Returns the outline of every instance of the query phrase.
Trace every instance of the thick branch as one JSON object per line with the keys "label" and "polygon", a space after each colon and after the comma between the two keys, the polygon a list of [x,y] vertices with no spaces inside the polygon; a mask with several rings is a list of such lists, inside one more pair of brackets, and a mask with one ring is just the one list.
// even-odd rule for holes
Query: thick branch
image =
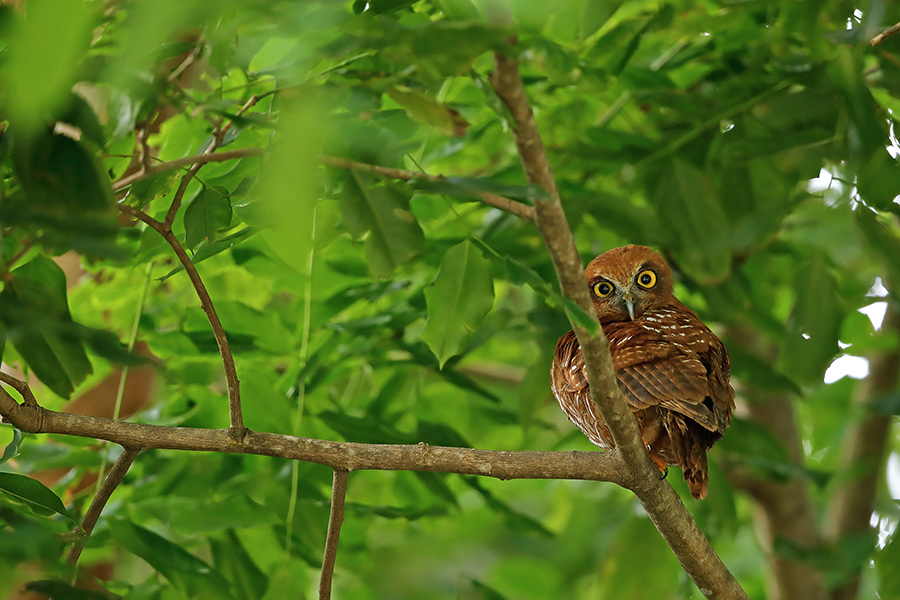
{"label": "thick branch", "polygon": [[57,412],[38,407],[20,405],[0,386],[0,417],[20,429],[33,433],[62,434],[110,441],[128,448],[184,450],[189,451],[239,453],[286,458],[325,465],[335,470],[349,471],[364,470],[398,470],[443,472],[487,476],[502,479],[577,479],[612,482],[624,487],[634,485],[615,452],[530,452],[500,451],[432,446],[426,444],[410,445],[380,445],[330,441],[250,431],[239,442],[224,430],[156,426]]}
{"label": "thick branch", "polygon": [[193,262],[169,226],[154,219],[139,209],[120,203],[118,206],[119,210],[145,223],[159,233],[172,248],[186,272],[200,300],[201,306],[207,317],[217,342],[224,366],[228,394],[230,415],[230,431],[238,439],[244,434],[245,427],[243,422],[238,378],[234,360],[227,337],[209,294]]}
{"label": "thick branch", "polygon": [[226,151],[190,156],[150,166],[117,181],[112,185],[113,191],[119,191],[142,179],[167,171],[187,166],[212,162],[222,162],[240,158],[262,156],[265,150],[257,148],[245,148]]}
{"label": "thick branch", "polygon": [[330,600],[334,568],[336,560],[341,528],[344,517],[344,508],[349,472],[336,470],[333,476],[333,485],[331,506],[319,590],[319,600]]}
{"label": "thick branch", "polygon": [[[433,182],[440,182],[446,179],[443,175],[434,175],[361,163],[331,156],[320,156],[319,162],[325,165],[343,169],[371,172],[377,173],[393,179],[409,181],[418,179]],[[528,221],[534,222],[534,208],[520,202],[498,195],[482,191],[479,195],[483,203],[510,213]]]}
{"label": "thick branch", "polygon": [[[597,405],[636,484],[633,490],[653,522],[680,561],[682,566],[705,596],[719,598],[746,598],[746,594],[721,561],[671,486],[662,483],[642,443],[635,420],[618,390],[607,340],[600,326],[591,332],[572,323],[584,356],[592,398]],[[551,197],[550,201],[535,200],[536,224],[544,240],[557,272],[562,293],[576,302],[591,315],[594,311],[583,273],[582,264],[563,210],[549,163],[521,80],[517,59],[495,52],[495,69],[490,81],[498,95],[508,107],[516,122],[515,133],[516,144],[528,181],[540,185]]]}
{"label": "thick branch", "polygon": [[[825,521],[825,535],[833,544],[840,544],[843,537],[869,531],[871,514],[874,510],[877,486],[888,440],[892,416],[870,412],[866,405],[877,397],[897,390],[900,371],[900,348],[890,352],[871,356],[869,362],[870,374],[857,388],[853,403],[864,413],[848,431],[842,444],[838,472],[842,477],[840,485],[833,493]],[[858,575],[833,591],[832,596],[833,600],[853,600],[858,596],[859,580]],[[900,312],[894,302],[889,302],[882,326],[883,331],[900,331]]]}
{"label": "thick branch", "polygon": [[[728,478],[733,485],[749,494],[757,503],[754,518],[771,567],[768,596],[771,600],[819,600],[827,595],[822,572],[809,562],[778,554],[774,547],[777,539],[788,540],[800,548],[814,550],[821,542],[816,515],[809,492],[807,481],[796,477],[786,482],[780,482],[755,476],[743,469],[728,469]],[[801,467],[803,463],[803,454],[796,416],[791,398],[783,396],[768,396],[752,388],[745,393],[751,401],[740,403],[738,408],[752,420],[766,427],[782,442],[791,462]],[[754,350],[760,355],[773,360],[777,355],[777,348],[761,342],[759,335],[752,330],[735,328],[730,331],[731,336],[739,340],[741,346]]]}
{"label": "thick branch", "polygon": [[897,23],[881,33],[872,38],[870,42],[873,47],[880,45],[884,41],[888,38],[900,32],[900,23]]}
{"label": "thick branch", "polygon": [[104,480],[83,519],[80,528],[83,537],[76,540],[67,557],[67,564],[75,566],[81,554],[87,539],[91,534],[102,512],[114,491],[123,480],[129,469],[140,451],[136,449],[124,448],[122,452]]}

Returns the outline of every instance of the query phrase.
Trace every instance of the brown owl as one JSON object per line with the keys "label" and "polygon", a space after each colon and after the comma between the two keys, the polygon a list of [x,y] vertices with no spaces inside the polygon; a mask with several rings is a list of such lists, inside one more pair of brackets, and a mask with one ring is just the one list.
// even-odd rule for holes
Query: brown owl
{"label": "brown owl", "polygon": [[[598,317],[609,343],[618,386],[635,416],[644,442],[654,462],[663,470],[669,465],[681,466],[693,497],[700,500],[706,496],[708,480],[707,450],[721,437],[729,424],[734,406],[734,392],[730,385],[730,361],[724,345],[697,316],[674,296],[671,270],[661,256],[648,247],[630,245],[609,250],[593,260],[584,271]],[[595,445],[614,448],[613,438],[591,398],[582,353],[574,332],[569,331],[558,340],[551,372],[553,393],[566,414]]]}

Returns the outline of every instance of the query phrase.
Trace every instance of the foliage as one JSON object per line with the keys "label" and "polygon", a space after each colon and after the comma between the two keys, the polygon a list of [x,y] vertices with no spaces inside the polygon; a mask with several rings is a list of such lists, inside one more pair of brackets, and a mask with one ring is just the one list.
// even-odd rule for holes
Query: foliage
{"label": "foliage", "polygon": [[[805,463],[795,466],[768,425],[739,419],[714,451],[710,499],[692,503],[678,472],[668,477],[750,597],[765,597],[766,557],[754,538],[750,499],[731,487],[723,472],[743,467],[768,480],[808,479],[817,511],[827,504],[837,472],[843,434],[868,413],[850,408],[851,381],[823,384],[823,372],[840,353],[864,354],[896,351],[894,332],[877,332],[857,310],[871,304],[877,276],[896,299],[900,170],[892,112],[900,107],[899,37],[871,49],[867,38],[900,19],[900,7],[890,3],[681,0],[511,2],[513,22],[498,26],[490,3],[465,0],[126,2],[29,0],[26,8],[0,5],[0,197],[3,361],[27,372],[40,405],[57,410],[119,372],[116,365],[147,363],[127,351],[138,339],[158,363],[153,403],[131,418],[146,423],[222,428],[229,422],[220,355],[190,281],[159,232],[116,211],[116,201],[164,222],[174,198],[184,196],[171,229],[197,266],[236,354],[246,425],[253,430],[371,443],[417,443],[517,450],[591,449],[551,400],[548,370],[556,339],[569,328],[544,244],[532,224],[477,201],[484,191],[520,199],[539,196],[525,181],[509,129],[511,116],[488,84],[494,52],[515,52],[582,258],[628,242],[659,247],[676,270],[678,295],[721,333],[731,354],[736,385],[747,400],[776,394],[797,401]],[[628,493],[609,484],[565,481],[506,481],[429,473],[352,473],[335,584],[339,598],[700,598]],[[331,474],[325,467],[260,457],[155,451],[140,455],[89,540],[80,565],[115,562],[115,579],[94,584],[127,598],[278,598],[312,590],[322,558]],[[21,436],[5,424],[0,427],[0,570],[0,597],[32,578],[36,561],[54,598],[76,598],[57,537],[85,512],[94,488],[81,482],[116,457],[112,449],[73,437]],[[896,595],[896,538],[876,554],[871,538],[843,557],[835,578],[865,564],[865,585]],[[320,164],[322,155],[451,178],[436,183]],[[153,170],[163,162],[199,156],[213,145],[240,157],[204,165],[179,193],[186,169]],[[77,251],[87,274],[69,282],[53,257]],[[68,473],[48,489],[31,478],[52,468]],[[896,525],[897,505],[884,494],[875,511]],[[154,171],[119,190],[113,183],[140,171]],[[520,37],[514,49],[503,42],[512,31]]]}

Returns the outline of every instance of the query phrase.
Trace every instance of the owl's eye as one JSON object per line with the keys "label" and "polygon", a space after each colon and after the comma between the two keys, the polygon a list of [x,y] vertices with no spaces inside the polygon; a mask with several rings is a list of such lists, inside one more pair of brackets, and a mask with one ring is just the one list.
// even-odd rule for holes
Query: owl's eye
{"label": "owl's eye", "polygon": [[655,286],[657,282],[657,277],[655,273],[651,270],[644,270],[638,275],[637,280],[638,283],[641,287],[649,289]]}
{"label": "owl's eye", "polygon": [[592,289],[595,296],[602,298],[608,297],[612,292],[614,288],[609,282],[603,281],[599,281],[593,285]]}

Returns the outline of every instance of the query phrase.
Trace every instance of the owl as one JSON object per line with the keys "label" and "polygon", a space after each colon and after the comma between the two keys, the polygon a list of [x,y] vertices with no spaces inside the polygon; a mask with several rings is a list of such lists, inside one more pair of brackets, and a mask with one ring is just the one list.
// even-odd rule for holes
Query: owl
{"label": "owl", "polygon": [[[707,451],[723,434],[729,424],[734,406],[734,392],[730,385],[730,360],[724,345],[700,319],[673,295],[672,272],[661,256],[646,246],[630,245],[612,249],[596,257],[586,268],[585,274],[599,320],[608,339],[618,386],[636,418],[641,435],[653,461],[663,471],[671,464],[682,469],[693,499],[702,499],[707,495],[708,478]],[[582,353],[574,332],[569,331],[558,340],[551,371],[552,390],[564,412],[595,445],[614,448],[613,438],[591,398]]]}

